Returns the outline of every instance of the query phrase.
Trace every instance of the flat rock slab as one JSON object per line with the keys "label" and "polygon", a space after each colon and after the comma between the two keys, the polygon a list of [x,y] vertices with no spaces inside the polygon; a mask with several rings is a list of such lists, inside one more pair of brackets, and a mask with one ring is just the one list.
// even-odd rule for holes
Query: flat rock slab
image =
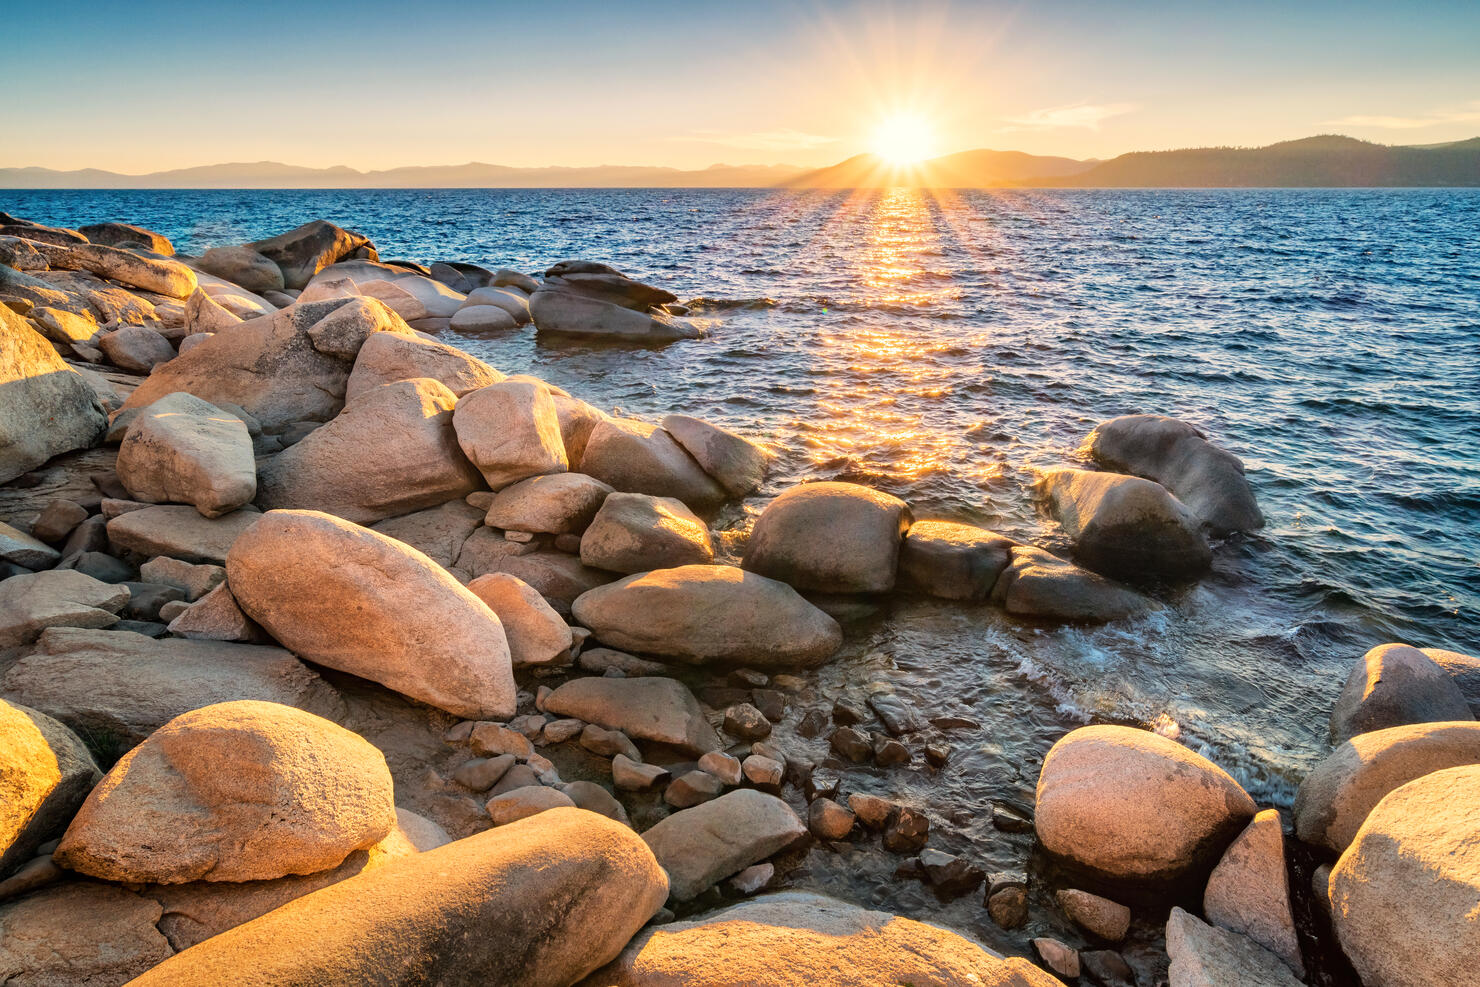
{"label": "flat rock slab", "polygon": [[625,678],[590,677],[573,680],[557,688],[545,698],[544,708],[547,712],[622,731],[632,737],[673,745],[694,754],[702,754],[719,749],[723,745],[705,717],[698,701],[685,685],[673,679],[657,677]]}
{"label": "flat rock slab", "polygon": [[108,522],[108,539],[115,547],[147,556],[167,556],[189,562],[223,565],[231,547],[239,535],[252,527],[263,515],[255,510],[239,510],[218,518],[205,518],[191,506],[158,505],[122,514]]}
{"label": "flat rock slab", "polygon": [[737,789],[720,797],[670,815],[646,831],[642,837],[669,876],[672,898],[687,902],[717,882],[767,858],[807,835],[807,828],[793,810],[779,798],[753,789]]}

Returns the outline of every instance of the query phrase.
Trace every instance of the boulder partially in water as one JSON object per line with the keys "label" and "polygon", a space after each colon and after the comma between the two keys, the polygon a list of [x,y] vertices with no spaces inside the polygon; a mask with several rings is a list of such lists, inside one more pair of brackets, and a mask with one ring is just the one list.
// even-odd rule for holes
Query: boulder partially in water
{"label": "boulder partially in water", "polygon": [[1475,956],[1480,952],[1480,830],[1480,764],[1436,771],[1401,786],[1384,797],[1374,808],[1332,870],[1329,885],[1332,922],[1343,949],[1362,982],[1373,987],[1414,984],[1459,984],[1474,981]]}
{"label": "boulder partially in water", "polygon": [[945,599],[980,601],[988,598],[1002,573],[1012,560],[1012,551],[1017,543],[1004,535],[974,526],[955,522],[927,520],[914,522],[907,531],[899,556],[898,577],[902,588]]}
{"label": "boulder partially in water", "polygon": [[1094,571],[1135,581],[1194,580],[1210,567],[1212,555],[1197,517],[1160,484],[1138,477],[1073,469],[1057,469],[1046,472],[1035,487],[1074,544],[1076,558]]}
{"label": "boulder partially in water", "polygon": [[1034,821],[1040,843],[1050,854],[1102,880],[1161,886],[1202,879],[1255,814],[1254,802],[1232,777],[1211,762],[1179,744],[1151,732],[1119,726],[1099,725],[1075,729],[1057,742],[1046,757],[1038,780]]}
{"label": "boulder partially in water", "polygon": [[620,649],[698,664],[714,662],[769,667],[810,666],[822,663],[841,646],[842,634],[838,623],[784,583],[729,566],[691,565],[634,575],[584,593],[573,604],[573,615],[603,643]]}
{"label": "boulder partially in water", "polygon": [[1338,743],[1363,733],[1406,724],[1475,719],[1453,678],[1431,658],[1418,649],[1403,644],[1384,644],[1370,650],[1355,664],[1331,714],[1330,732],[1333,742]]}
{"label": "boulder partially in water", "polygon": [[752,530],[744,558],[744,568],[801,589],[830,593],[883,593],[894,587],[901,542],[913,519],[906,502],[880,491],[852,483],[818,482],[790,488],[765,507]]}
{"label": "boulder partially in water", "polygon": [[668,889],[664,874],[642,841],[627,826],[575,807],[557,809],[385,865],[300,898],[179,954],[135,981],[135,987],[223,987],[227,985],[349,982],[521,984],[530,987],[565,987],[613,959],[662,904]]}
{"label": "boulder partially in water", "polygon": [[703,336],[702,331],[691,323],[667,314],[662,306],[677,300],[673,294],[627,277],[607,265],[568,260],[546,270],[544,281],[529,299],[529,311],[537,330],[542,333],[592,337],[615,341],[658,344]]}
{"label": "boulder partially in water", "polygon": [[1216,534],[1259,529],[1265,523],[1244,473],[1243,463],[1234,455],[1212,444],[1201,430],[1185,422],[1160,415],[1128,415],[1102,423],[1086,439],[1085,448],[1100,466],[1154,480],[1167,488]]}
{"label": "boulder partially in water", "polygon": [[686,415],[670,414],[659,423],[700,465],[709,475],[719,482],[733,498],[744,497],[759,489],[766,477],[771,455],[764,447],[744,437],[699,419]]}

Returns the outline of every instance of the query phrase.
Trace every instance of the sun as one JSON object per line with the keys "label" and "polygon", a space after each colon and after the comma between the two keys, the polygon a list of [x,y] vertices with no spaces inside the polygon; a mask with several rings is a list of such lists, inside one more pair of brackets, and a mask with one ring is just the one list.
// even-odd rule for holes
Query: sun
{"label": "sun", "polygon": [[929,121],[916,114],[896,114],[881,121],[874,130],[870,143],[871,151],[891,165],[908,165],[920,162],[935,154],[935,135]]}

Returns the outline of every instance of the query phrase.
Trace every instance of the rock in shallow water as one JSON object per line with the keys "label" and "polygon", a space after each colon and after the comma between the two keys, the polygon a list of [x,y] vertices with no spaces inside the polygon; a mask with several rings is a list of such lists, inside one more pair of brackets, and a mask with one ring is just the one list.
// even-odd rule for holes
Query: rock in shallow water
{"label": "rock in shallow water", "polygon": [[951,521],[914,521],[906,534],[899,556],[899,580],[903,588],[945,599],[981,601],[987,599],[1000,576],[1011,560],[1014,541],[999,533]]}
{"label": "rock in shallow water", "polygon": [[896,497],[857,484],[820,481],[791,488],[768,504],[754,524],[746,550],[744,568],[803,590],[844,593],[886,593],[894,587],[901,541],[912,520],[908,506]]}
{"label": "rock in shallow water", "polygon": [[607,645],[696,664],[720,662],[766,667],[810,666],[822,663],[841,646],[842,634],[837,622],[815,607],[784,583],[728,566],[692,565],[631,576],[583,594],[572,604],[575,617]]}
{"label": "rock in shallow water", "polygon": [[430,559],[394,540],[330,515],[309,511],[271,511],[234,543],[226,563],[230,587],[243,611],[286,646],[311,661],[367,678],[409,696],[469,718],[509,718],[515,711],[515,694],[507,642],[498,618],[486,605]]}
{"label": "rock in shallow water", "polygon": [[382,754],[361,737],[320,717],[280,704],[236,700],[195,710],[173,719],[122,758],[91,793],[66,832],[54,856],[60,865],[98,878],[135,883],[180,883],[197,880],[244,881],[311,873],[340,865],[348,854],[383,839],[396,823],[391,778]]}
{"label": "rock in shallow water", "polygon": [[1159,885],[1197,879],[1207,873],[1255,813],[1254,802],[1225,771],[1183,746],[1151,732],[1118,726],[1101,725],[1076,729],[1057,742],[1044,761],[1037,785],[1035,824],[1041,845],[1051,854],[1103,880]]}
{"label": "rock in shallow water", "polygon": [[1196,516],[1159,484],[1142,478],[1074,469],[1059,469],[1046,472],[1035,488],[1047,501],[1049,508],[1075,546],[1075,557],[1090,569],[1115,577],[1141,581],[1196,579],[1211,565],[1211,553]]}
{"label": "rock in shallow water", "polygon": [[1016,545],[1011,549],[1011,562],[999,577],[990,598],[1013,615],[1061,620],[1100,622],[1124,618],[1154,609],[1156,605],[1151,599],[1131,589],[1033,546]]}

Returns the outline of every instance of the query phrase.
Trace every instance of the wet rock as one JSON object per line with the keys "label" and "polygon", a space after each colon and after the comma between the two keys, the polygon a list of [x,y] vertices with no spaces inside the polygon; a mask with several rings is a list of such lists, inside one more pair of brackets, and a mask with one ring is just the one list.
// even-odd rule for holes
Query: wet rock
{"label": "wet rock", "polygon": [[1044,964],[1053,972],[1068,979],[1077,979],[1080,973],[1080,963],[1077,951],[1057,939],[1044,937],[1032,939],[1033,948]]}
{"label": "wet rock", "polygon": [[[123,757],[92,792],[72,822],[53,856],[62,866],[104,879],[143,883],[179,883],[192,880],[257,881],[337,867],[349,853],[383,839],[396,824],[391,778],[382,754],[362,738],[326,720],[284,705],[240,700],[206,707],[176,717]],[[163,831],[172,837],[161,845]]]}
{"label": "wet rock", "polygon": [[623,573],[637,573],[692,564],[708,564],[713,561],[714,547],[707,526],[680,501],[672,498],[614,492],[606,497],[581,539],[581,561],[588,566]]}
{"label": "wet rock", "polygon": [[894,587],[900,543],[912,520],[909,510],[902,500],[869,488],[850,483],[820,482],[795,487],[780,495],[764,509],[754,525],[745,555],[744,568],[802,589],[838,593],[886,593]]}
{"label": "wet rock", "polygon": [[1339,743],[1360,734],[1390,727],[1416,723],[1470,720],[1474,718],[1460,690],[1450,675],[1423,652],[1403,644],[1385,644],[1372,649],[1354,666],[1331,715],[1331,736],[1333,743]]}
{"label": "wet rock", "polygon": [[1118,942],[1124,939],[1128,931],[1131,918],[1130,910],[1125,906],[1106,898],[1078,889],[1064,889],[1057,892],[1056,899],[1060,907],[1069,918],[1082,928],[1103,940]]}
{"label": "wet rock", "polygon": [[263,515],[251,510],[239,510],[215,519],[204,518],[193,506],[158,505],[130,511],[116,516],[107,523],[107,536],[113,547],[147,556],[167,556],[194,563],[224,564],[229,550],[239,536],[256,524]]}
{"label": "wet rock", "polygon": [[998,579],[1010,562],[1015,541],[995,532],[960,523],[927,520],[914,522],[909,528],[900,550],[898,575],[901,588],[945,599],[981,601],[987,599]]}
{"label": "wet rock", "polygon": [[[392,862],[296,900],[256,920],[212,938],[145,975],[137,987],[364,981],[381,977],[404,955],[419,958],[415,977],[429,983],[518,983],[532,987],[556,987],[573,983],[614,957],[660,906],[667,893],[664,876],[636,836],[618,823],[575,808],[556,808],[524,821]],[[446,949],[449,936],[461,945]],[[517,886],[519,894],[498,893]]]}
{"label": "wet rock", "polygon": [[1238,458],[1208,441],[1205,433],[1184,421],[1157,415],[1130,415],[1113,419],[1097,426],[1084,443],[1087,451],[1101,466],[1134,474],[1162,484],[1191,509],[1196,516],[1218,534],[1262,528],[1265,523]]}
{"label": "wet rock", "polygon": [[700,769],[713,775],[726,784],[732,786],[738,785],[742,779],[742,770],[741,761],[735,757],[720,751],[711,751],[701,756],[697,763]]}
{"label": "wet rock", "polygon": [[837,622],[807,602],[786,584],[728,566],[694,565],[630,576],[582,595],[572,606],[578,622],[592,629],[598,639],[611,646],[692,663],[729,662],[765,667],[820,664],[840,646],[842,634]]}
{"label": "wet rock", "polygon": [[785,772],[785,765],[781,760],[756,753],[746,757],[742,763],[742,773],[749,782],[759,788],[770,791],[779,791]]}
{"label": "wet rock", "polygon": [[1080,950],[1079,957],[1083,973],[1088,975],[1091,982],[1107,987],[1137,987],[1135,972],[1120,954],[1112,950]]}
{"label": "wet rock", "polygon": [[81,740],[62,723],[34,709],[0,700],[0,789],[6,796],[0,803],[0,877],[6,876],[36,855],[41,844],[59,835],[102,775]]}
{"label": "wet rock", "polygon": [[806,712],[799,721],[796,730],[797,734],[805,739],[814,739],[822,734],[827,728],[828,718],[822,711],[813,709]]}
{"label": "wet rock", "polygon": [[[0,305],[0,388],[4,388],[5,400],[0,403],[0,483],[8,482],[64,452],[92,446],[103,437],[108,422],[96,393],[83,377],[66,364],[49,343],[6,305]],[[36,428],[36,422],[48,422],[45,428]]]}
{"label": "wet rock", "polygon": [[668,770],[657,765],[645,764],[635,760],[622,753],[616,753],[612,761],[612,775],[615,788],[626,791],[648,791],[667,780],[670,775]]}
{"label": "wet rock", "polygon": [[853,829],[856,817],[853,812],[829,798],[818,798],[811,802],[808,812],[808,829],[819,839],[835,841],[846,839]]}
{"label": "wet rock", "polygon": [[876,830],[883,829],[897,809],[895,804],[881,797],[860,793],[855,793],[848,796],[849,806],[864,826]]}
{"label": "wet rock", "polygon": [[658,677],[612,679],[604,678],[578,678],[557,688],[545,700],[545,711],[620,730],[630,736],[671,745],[695,754],[702,754],[722,746],[693,694],[677,680]]}
{"label": "wet rock", "polygon": [[674,498],[693,508],[700,509],[720,504],[728,498],[725,491],[667,431],[633,419],[604,418],[590,430],[580,461],[584,472],[620,491]]}
{"label": "wet rock", "polygon": [[784,715],[786,702],[784,694],[776,690],[760,689],[753,689],[750,694],[752,705],[761,712],[765,719],[773,723],[777,723],[781,721]]}
{"label": "wet rock", "polygon": [[274,511],[267,514],[233,544],[226,566],[231,589],[243,611],[292,651],[314,662],[364,677],[404,694],[466,717],[514,715],[515,693],[506,638],[498,619],[482,602],[431,560],[387,537],[326,514],[306,511]]}
{"label": "wet rock", "polygon": [[252,502],[257,490],[257,474],[250,435],[245,424],[239,419],[191,395],[179,392],[168,395],[141,410],[129,426],[117,454],[117,474],[134,499],[149,503],[185,503],[194,506],[205,518],[218,518]]}
{"label": "wet rock", "polygon": [[479,486],[479,475],[461,454],[453,427],[456,398],[443,385],[425,378],[389,384],[361,396],[330,422],[266,462],[261,469],[258,502],[265,508],[321,510],[365,525],[459,499]]}
{"label": "wet rock", "polygon": [[773,796],[750,789],[738,789],[705,803],[670,815],[645,832],[642,837],[669,876],[671,897],[679,901],[688,901],[713,884],[773,855],[806,835],[807,829],[786,803]]}
{"label": "wet rock", "polygon": [[80,572],[69,570],[52,570],[13,576],[0,582],[0,647],[32,643],[48,627],[104,628],[118,622],[118,612],[129,602],[130,592],[127,587],[104,583]]}
{"label": "wet rock", "polygon": [[436,380],[458,397],[503,380],[505,376],[484,362],[453,347],[430,339],[393,333],[375,333],[370,335],[359,349],[346,385],[345,400],[351,402],[382,385],[398,381],[427,378]]}
{"label": "wet rock", "polygon": [[1142,478],[1072,469],[1047,471],[1036,488],[1075,546],[1076,557],[1091,569],[1115,577],[1143,581],[1161,579],[1182,580],[1198,578],[1211,564],[1211,551],[1201,531],[1201,522],[1160,484]]}
{"label": "wet rock", "polygon": [[1221,854],[1254,815],[1254,802],[1225,771],[1179,744],[1151,732],[1118,726],[1102,725],[1076,729],[1057,742],[1046,757],[1038,782],[1034,821],[1041,845],[1051,854],[1104,879],[1154,883],[1173,882],[1209,871]]}
{"label": "wet rock", "polygon": [[575,802],[567,795],[559,790],[538,785],[522,787],[494,797],[487,803],[486,808],[494,826],[502,826],[557,808],[575,806]]}
{"label": "wet rock", "polygon": [[1336,748],[1300,785],[1294,807],[1295,831],[1302,841],[1340,853],[1348,847],[1374,807],[1390,792],[1433,771],[1480,762],[1480,723],[1465,721],[1444,723],[1417,723],[1359,734]]}
{"label": "wet rock", "polygon": [[876,693],[869,696],[866,702],[868,706],[877,716],[891,736],[897,737],[924,729],[924,720],[898,696],[890,693]]}
{"label": "wet rock", "polygon": [[1258,813],[1245,830],[1228,849],[1210,877],[1203,896],[1203,910],[1209,922],[1224,929],[1247,936],[1280,957],[1297,976],[1304,977],[1305,973],[1293,917],[1281,819],[1277,810],[1269,809]]}
{"label": "wet rock", "polygon": [[0,979],[14,987],[124,984],[170,957],[174,950],[156,927],[163,911],[158,903],[117,887],[86,881],[47,888],[20,899],[0,905]]}
{"label": "wet rock", "polygon": [[506,574],[495,573],[480,576],[468,583],[468,589],[488,606],[499,618],[507,639],[513,667],[518,668],[551,666],[565,664],[573,641],[570,627],[536,590],[517,578]]}
{"label": "wet rock", "polygon": [[1346,955],[1364,984],[1460,984],[1474,977],[1474,957],[1480,946],[1480,923],[1476,923],[1476,902],[1480,897],[1480,820],[1473,808],[1480,797],[1480,764],[1433,772],[1394,790],[1378,803],[1331,872],[1332,922]]}
{"label": "wet rock", "polygon": [[759,740],[771,734],[771,724],[758,709],[749,704],[742,703],[727,708],[724,713],[724,730],[732,736],[745,740]]}
{"label": "wet rock", "polygon": [[874,987],[885,984],[945,985],[972,984],[987,987],[1052,987],[1060,982],[1020,958],[1004,959],[957,933],[887,913],[870,911],[820,895],[798,892],[768,894],[692,920],[653,927],[632,941],[617,960],[588,979],[583,987],[653,987],[673,983],[696,985],[751,984],[773,987]]}
{"label": "wet rock", "polygon": [[770,454],[760,445],[722,428],[686,415],[669,415],[662,420],[660,428],[669,433],[732,498],[745,497],[757,490],[764,481],[768,469]]}
{"label": "wet rock", "polygon": [[558,473],[521,480],[495,493],[484,520],[490,527],[508,530],[558,534],[584,532],[612,490],[610,486],[582,473]]}
{"label": "wet rock", "polygon": [[986,876],[982,869],[963,858],[932,849],[925,849],[920,852],[918,860],[926,881],[943,897],[957,897],[971,892],[981,885]]}
{"label": "wet rock", "polygon": [[873,747],[871,740],[866,732],[852,727],[839,727],[833,731],[829,739],[830,748],[840,756],[854,763],[864,763],[872,757]]}
{"label": "wet rock", "polygon": [[989,916],[998,927],[1009,930],[1018,929],[1025,925],[1029,914],[1026,888],[1019,886],[1008,886],[1000,888],[994,886],[989,890],[985,903]]}
{"label": "wet rock", "polygon": [[927,762],[933,767],[938,768],[944,767],[948,763],[952,749],[949,745],[941,743],[926,744],[924,750]]}
{"label": "wet rock", "polygon": [[698,338],[704,334],[690,322],[665,315],[638,311],[572,290],[568,281],[548,279],[531,297],[529,302],[530,314],[538,332],[544,334],[595,337],[617,341],[645,344],[662,344],[684,339]]}
{"label": "wet rock", "polygon": [[1166,928],[1167,951],[1171,961],[1168,974],[1171,983],[1181,987],[1215,987],[1236,984],[1246,987],[1293,987],[1300,983],[1279,958],[1244,936],[1210,926],[1178,907],[1173,907]]}
{"label": "wet rock", "polygon": [[707,802],[720,796],[724,791],[725,785],[721,780],[708,772],[694,769],[674,779],[667,787],[664,793],[664,802],[676,808],[682,810]]}
{"label": "wet rock", "polygon": [[923,813],[902,805],[885,826],[883,841],[885,848],[892,852],[902,854],[916,853],[924,847],[928,839],[930,827],[929,819]]}
{"label": "wet rock", "polygon": [[994,804],[992,808],[992,820],[995,827],[1001,831],[1011,833],[1024,833],[1033,831],[1034,825],[1031,817],[1009,806]]}
{"label": "wet rock", "polygon": [[458,402],[453,420],[459,444],[469,460],[479,469],[490,488],[497,491],[529,477],[568,471],[568,462],[554,404],[547,390],[523,381],[506,380],[469,393]]}
{"label": "wet rock", "polygon": [[880,734],[874,734],[873,739],[873,755],[875,763],[881,767],[910,763],[913,759],[913,755],[904,744]]}

